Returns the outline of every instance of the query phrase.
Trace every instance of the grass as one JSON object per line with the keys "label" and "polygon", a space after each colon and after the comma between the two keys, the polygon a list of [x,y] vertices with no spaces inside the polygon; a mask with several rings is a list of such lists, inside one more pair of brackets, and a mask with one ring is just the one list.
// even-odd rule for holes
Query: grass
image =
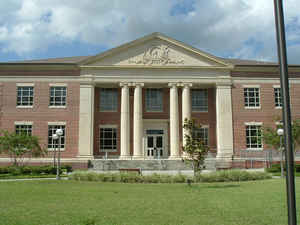
{"label": "grass", "polygon": [[[66,181],[57,181],[53,180],[35,181],[0,182],[0,225],[6,225],[112,225],[140,225],[144,224],[167,225],[194,225],[198,224],[205,225],[282,225],[287,224],[287,217],[285,185],[284,179],[271,179],[273,180],[221,183],[209,183],[194,184],[190,187],[186,184],[136,184]],[[296,179],[296,193],[300,191],[300,180]],[[300,202],[300,195],[297,195],[297,202]]]}

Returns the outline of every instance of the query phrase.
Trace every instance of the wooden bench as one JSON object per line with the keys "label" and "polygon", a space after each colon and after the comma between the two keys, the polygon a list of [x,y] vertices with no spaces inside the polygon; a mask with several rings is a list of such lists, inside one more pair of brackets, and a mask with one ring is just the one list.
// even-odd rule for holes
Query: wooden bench
{"label": "wooden bench", "polygon": [[136,172],[141,175],[141,168],[122,168],[118,170],[121,172]]}

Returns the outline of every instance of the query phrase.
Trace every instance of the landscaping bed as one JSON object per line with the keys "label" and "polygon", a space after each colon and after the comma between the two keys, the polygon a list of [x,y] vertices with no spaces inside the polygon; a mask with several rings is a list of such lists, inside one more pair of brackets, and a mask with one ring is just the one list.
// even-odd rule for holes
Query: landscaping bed
{"label": "landscaping bed", "polygon": [[109,173],[86,172],[78,171],[74,172],[68,176],[70,180],[87,181],[113,182],[132,183],[181,183],[206,182],[218,182],[247,181],[269,179],[272,177],[269,173],[263,172],[250,172],[239,170],[223,170],[225,171],[220,171],[203,174],[201,173],[196,175],[195,178],[181,174],[173,175],[158,174],[146,175],[140,175],[139,173],[133,172]]}
{"label": "landscaping bed", "polygon": [[[43,166],[12,166],[0,167],[0,179],[15,179],[34,178],[48,178],[55,177],[57,172],[57,168],[49,165],[45,165]],[[72,172],[72,167],[68,165],[62,165],[59,172],[60,172],[61,176],[68,176],[66,175],[68,172]]]}

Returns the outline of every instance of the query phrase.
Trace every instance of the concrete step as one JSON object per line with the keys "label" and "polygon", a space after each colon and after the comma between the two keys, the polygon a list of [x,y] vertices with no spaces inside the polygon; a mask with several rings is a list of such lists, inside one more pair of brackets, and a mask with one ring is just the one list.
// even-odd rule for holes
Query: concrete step
{"label": "concrete step", "polygon": [[[103,171],[116,171],[120,169],[128,169],[139,168],[144,171],[152,171],[150,170],[159,171],[181,171],[192,170],[192,166],[191,163],[185,162],[181,160],[170,160],[166,159],[156,160],[128,160],[108,159],[96,159],[91,161],[92,169],[91,167],[92,170]],[[206,171],[207,170],[215,170],[215,160],[214,158],[210,158],[205,160]]]}

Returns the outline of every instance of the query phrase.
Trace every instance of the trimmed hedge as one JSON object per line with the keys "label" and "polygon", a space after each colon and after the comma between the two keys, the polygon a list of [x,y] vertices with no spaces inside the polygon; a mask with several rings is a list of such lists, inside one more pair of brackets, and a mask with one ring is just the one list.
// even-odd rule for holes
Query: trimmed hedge
{"label": "trimmed hedge", "polygon": [[[281,165],[279,164],[274,164],[269,168],[264,169],[266,170],[266,172],[272,173],[276,173],[281,172]],[[300,164],[295,164],[294,167],[294,171],[296,172],[300,172]],[[286,171],[286,166],[284,162],[284,171]]]}
{"label": "trimmed hedge", "polygon": [[[55,167],[48,165],[45,165],[41,166],[20,166],[18,167],[14,166],[0,167],[0,174],[4,174],[21,175],[26,175],[33,174],[37,175],[42,174],[56,174],[56,167]],[[61,174],[64,171],[68,172],[72,172],[72,167],[69,165],[62,165],[60,171]]]}
{"label": "trimmed hedge", "polygon": [[132,183],[175,183],[198,182],[219,182],[242,181],[259,180],[272,178],[270,174],[263,172],[250,172],[238,170],[226,170],[203,174],[198,174],[194,179],[191,177],[182,174],[172,175],[157,174],[155,173],[151,175],[140,175],[136,173],[129,172],[115,173],[108,173],[86,172],[80,172],[82,171],[74,172],[68,176],[70,180],[87,181],[113,182]]}
{"label": "trimmed hedge", "polygon": [[196,182],[223,182],[242,181],[262,180],[264,179],[271,179],[272,177],[271,175],[265,172],[250,172],[239,170],[221,170],[223,171],[219,171],[210,173],[203,174],[199,174],[195,177]]}

